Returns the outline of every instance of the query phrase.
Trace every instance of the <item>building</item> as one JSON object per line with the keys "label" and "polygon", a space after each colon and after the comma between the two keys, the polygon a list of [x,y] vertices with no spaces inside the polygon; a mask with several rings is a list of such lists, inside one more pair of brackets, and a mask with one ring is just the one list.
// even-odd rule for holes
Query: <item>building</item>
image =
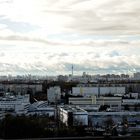
{"label": "building", "polygon": [[78,105],[87,105],[96,104],[96,96],[92,96],[94,97],[70,97],[69,100],[69,104],[70,104],[73,105],[71,104]]}
{"label": "building", "polygon": [[72,90],[72,94],[75,95],[88,96],[94,96],[94,95],[98,96],[98,87],[73,87]]}
{"label": "building", "polygon": [[55,113],[56,111],[54,107],[52,107],[48,106],[48,102],[46,101],[39,101],[35,102],[29,106],[29,110],[27,114],[25,115],[38,115],[39,116],[44,115],[50,117],[55,117]]}
{"label": "building", "polygon": [[24,113],[28,110],[25,110],[25,106],[30,104],[29,99],[29,95],[24,95],[20,96],[22,95],[12,96],[7,94],[5,97],[0,97],[0,110],[5,111],[12,111],[18,113],[16,114]]}
{"label": "building", "polygon": [[131,123],[132,122],[140,122],[140,112],[136,112],[134,111],[130,112],[118,111],[105,112],[105,111],[100,112],[98,111],[99,107],[97,104],[97,106],[95,105],[68,105],[66,106],[60,106],[58,110],[59,117],[60,121],[64,123],[67,127],[68,126],[74,125],[72,126],[79,125],[89,125],[95,127],[98,125],[98,127],[102,128],[107,126],[108,121],[112,121],[115,124],[120,124],[122,123],[124,119]]}
{"label": "building", "polygon": [[54,86],[56,87],[51,87],[48,89],[47,90],[47,98],[49,103],[54,103],[58,102],[61,98],[61,90],[59,86]]}
{"label": "building", "polygon": [[42,83],[26,83],[22,82],[24,83],[8,83],[0,84],[0,91],[9,92],[13,92],[17,94],[20,94],[18,93],[23,94],[27,94],[27,92],[29,92],[33,94],[35,94],[37,92],[42,92]]}
{"label": "building", "polygon": [[[128,112],[119,111],[113,112],[101,112],[97,111],[99,107],[100,106],[85,105],[73,106],[75,105],[70,105],[68,106],[60,107],[59,110],[59,117],[62,122],[68,126],[73,125],[81,124],[85,125],[92,124],[92,126],[96,126],[97,124],[101,127],[105,126],[106,121],[110,119],[111,120],[116,124],[120,123],[122,122],[124,118],[126,118],[128,122],[133,122],[140,121],[140,112],[134,112],[136,111]],[[94,109],[95,108],[97,109]]]}
{"label": "building", "polygon": [[66,105],[68,106],[60,106],[58,109],[58,115],[61,122],[63,123],[67,126],[73,126],[82,125],[87,126],[88,124],[88,115],[87,111],[84,110],[77,106],[72,106]]}
{"label": "building", "polygon": [[74,98],[76,97],[72,98],[73,97],[69,98],[69,104],[78,105],[89,105],[87,104],[91,105],[93,104],[102,105],[106,105],[110,107],[111,109],[116,110],[121,110],[122,98],[123,97],[103,97],[103,96],[95,98],[97,97],[95,96],[91,97],[78,97]]}
{"label": "building", "polygon": [[123,99],[122,102],[123,105],[135,105],[139,104],[140,106],[140,99]]}
{"label": "building", "polygon": [[89,121],[92,125],[93,126],[95,127],[97,124],[101,127],[106,125],[107,120],[111,120],[116,124],[117,124],[122,122],[124,118],[126,118],[128,122],[133,122],[140,121],[140,112],[125,112],[121,111],[123,112],[88,112]]}
{"label": "building", "polygon": [[57,77],[58,81],[66,81],[64,82],[68,81],[68,76],[64,75],[66,76],[60,75]]}
{"label": "building", "polygon": [[97,95],[95,96],[106,95],[110,94],[112,95],[119,94],[124,95],[126,93],[125,88],[126,87],[108,87],[104,86],[106,87],[73,87],[72,90],[72,94],[75,95],[90,96],[92,96]]}
{"label": "building", "polygon": [[117,110],[115,111],[121,110],[122,101],[122,97],[106,97],[100,96],[102,97],[98,97],[96,100],[96,104],[102,105],[106,105],[110,107],[112,110]]}
{"label": "building", "polygon": [[140,72],[136,72],[135,74],[134,72],[134,79],[139,80],[140,78]]}

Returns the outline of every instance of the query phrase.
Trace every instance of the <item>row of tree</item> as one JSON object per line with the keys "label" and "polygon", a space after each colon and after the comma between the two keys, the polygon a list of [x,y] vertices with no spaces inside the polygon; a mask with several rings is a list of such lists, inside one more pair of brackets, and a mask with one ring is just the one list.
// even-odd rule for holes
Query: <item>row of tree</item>
{"label": "row of tree", "polygon": [[84,130],[80,125],[80,129],[79,127],[73,127],[69,128],[63,125],[61,127],[57,127],[55,120],[52,118],[47,117],[45,116],[39,117],[35,115],[33,116],[29,116],[27,117],[23,115],[24,116],[18,116],[6,115],[4,119],[0,120],[0,138],[6,139],[31,138],[39,138],[56,137],[62,137],[79,136],[84,135]]}

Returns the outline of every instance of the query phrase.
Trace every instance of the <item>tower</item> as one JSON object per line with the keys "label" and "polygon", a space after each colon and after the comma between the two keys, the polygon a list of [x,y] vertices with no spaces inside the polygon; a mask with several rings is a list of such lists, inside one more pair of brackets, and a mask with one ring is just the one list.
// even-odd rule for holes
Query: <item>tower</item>
{"label": "tower", "polygon": [[73,75],[73,63],[72,65],[72,77]]}

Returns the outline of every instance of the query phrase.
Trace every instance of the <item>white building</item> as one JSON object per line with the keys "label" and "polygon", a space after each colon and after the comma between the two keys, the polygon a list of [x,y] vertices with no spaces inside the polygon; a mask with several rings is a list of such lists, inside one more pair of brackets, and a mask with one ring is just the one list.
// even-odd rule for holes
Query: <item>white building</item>
{"label": "white building", "polygon": [[50,87],[47,91],[47,96],[48,102],[53,103],[54,103],[60,100],[61,98],[61,91],[60,87],[56,86],[54,87]]}
{"label": "white building", "polygon": [[100,95],[111,94],[115,95],[116,94],[120,94],[124,95],[126,91],[125,92],[125,87],[100,87],[100,94],[99,92]]}
{"label": "white building", "polygon": [[[60,120],[65,124],[68,126],[73,125],[88,125],[89,123],[93,126],[95,127],[97,124],[102,127],[106,125],[105,124],[108,119],[112,120],[115,124],[121,123],[125,117],[128,121],[129,122],[136,121],[140,121],[140,112],[134,112],[136,111],[130,112],[117,111],[115,112],[98,112],[97,109],[98,107],[99,109],[99,106],[93,105],[84,105],[78,106],[70,105],[68,106],[64,106],[62,107],[60,106],[58,111]],[[96,109],[92,109],[95,108],[96,108]]]}
{"label": "white building", "polygon": [[140,99],[123,99],[122,104],[125,105],[133,105],[140,104]]}
{"label": "white building", "polygon": [[102,97],[97,98],[96,103],[100,105],[105,105],[109,106],[111,110],[120,111],[121,109],[122,101],[122,97],[104,97],[100,96]]}
{"label": "white building", "polygon": [[125,92],[125,87],[73,87],[72,90],[72,94],[75,95],[89,96],[93,96],[96,95],[96,96],[109,94],[116,95],[114,94],[119,94],[124,95],[126,91]]}
{"label": "white building", "polygon": [[98,95],[98,87],[73,87],[72,90],[72,94],[75,95],[89,96]]}
{"label": "white building", "polygon": [[8,95],[10,96],[1,97],[0,100],[0,110],[7,111],[13,111],[17,113],[17,114],[24,113],[28,110],[25,110],[25,106],[29,104],[30,104],[29,99],[29,95],[22,95],[24,96],[19,95],[15,96],[12,96]]}
{"label": "white building", "polygon": [[61,121],[67,126],[73,126],[82,125],[87,126],[88,124],[88,115],[87,111],[84,110],[77,106],[78,107],[74,106],[61,106],[63,107],[59,107],[58,111],[58,115],[60,120]]}
{"label": "white building", "polygon": [[69,98],[69,104],[78,105],[90,105],[94,104],[101,105],[106,105],[110,106],[111,109],[116,110],[121,110],[122,98],[123,97],[101,97],[103,96],[99,97],[94,96],[92,97],[83,97]]}

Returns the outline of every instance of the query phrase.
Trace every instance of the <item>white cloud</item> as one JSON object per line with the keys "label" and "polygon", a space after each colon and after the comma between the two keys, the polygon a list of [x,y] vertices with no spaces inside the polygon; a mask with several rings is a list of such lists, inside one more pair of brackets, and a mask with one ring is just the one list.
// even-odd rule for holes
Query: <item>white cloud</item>
{"label": "white cloud", "polygon": [[2,30],[6,28],[8,26],[5,24],[0,24],[0,30]]}
{"label": "white cloud", "polygon": [[2,18],[8,18],[12,21],[22,22],[26,22],[31,24],[35,24],[41,27],[44,31],[46,34],[65,33],[69,32],[75,34],[86,34],[95,35],[99,34],[100,35],[104,34],[119,35],[123,35],[127,34],[132,35],[139,34],[140,32],[139,21],[140,23],[140,7],[139,9],[140,1],[138,0],[106,0],[102,1],[96,0],[68,0],[69,1],[61,0],[57,1],[49,0],[13,0],[13,2],[5,3],[0,4],[0,15],[5,16]]}
{"label": "white cloud", "polygon": [[[139,9],[140,1],[138,0],[73,0],[5,0],[0,0],[0,21],[3,23],[0,23],[0,48],[2,51],[0,54],[0,68],[1,73],[6,71],[12,73],[16,71],[20,73],[34,72],[57,74],[62,72],[69,73],[70,65],[74,63],[76,72],[80,72],[84,70],[98,72],[98,71],[105,72],[117,72],[135,68],[140,69],[140,57],[139,53],[140,49],[140,42],[138,38],[140,38],[140,7]],[[17,26],[23,23],[32,26],[36,25],[34,30],[27,31],[23,33],[12,27],[16,22],[16,26]],[[113,37],[110,39],[105,37],[107,36]],[[100,35],[96,39],[93,37]]]}
{"label": "white cloud", "polygon": [[2,74],[2,70],[6,71],[15,72],[13,71],[24,73],[34,73],[39,74],[37,73],[52,74],[63,74],[70,73],[71,65],[74,64],[76,73],[80,73],[85,70],[90,72],[90,73],[94,74],[100,71],[103,73],[111,72],[115,72],[126,71],[129,69],[135,69],[133,68],[139,69],[140,67],[139,61],[140,61],[139,51],[140,49],[139,45],[139,41],[128,41],[128,42],[112,40],[111,41],[107,40],[88,41],[74,42],[67,42],[67,44],[62,42],[57,44],[57,41],[55,44],[48,40],[49,43],[38,43],[21,41],[8,41],[4,45],[10,44],[10,46],[5,47],[0,57],[1,72]]}

